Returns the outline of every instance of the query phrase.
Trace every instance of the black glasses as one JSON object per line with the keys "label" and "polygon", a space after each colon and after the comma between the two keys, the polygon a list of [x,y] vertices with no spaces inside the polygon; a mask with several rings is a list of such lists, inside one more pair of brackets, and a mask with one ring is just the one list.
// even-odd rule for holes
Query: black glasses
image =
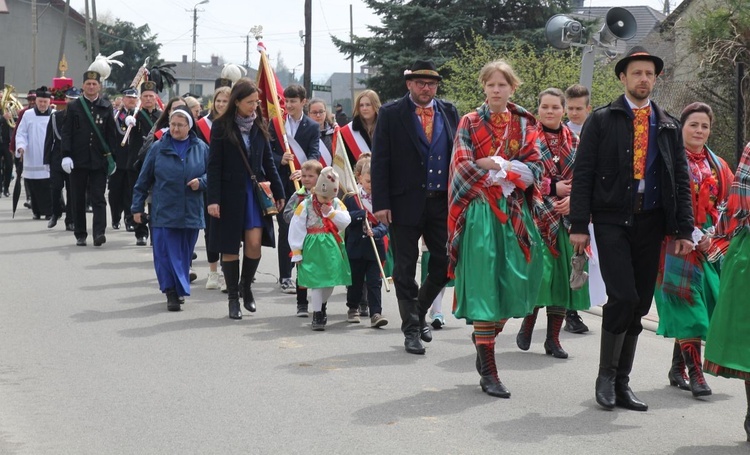
{"label": "black glasses", "polygon": [[313,115],[319,115],[324,114],[327,112],[324,110],[317,110],[313,111],[310,111],[310,114]]}
{"label": "black glasses", "polygon": [[422,89],[426,87],[430,87],[428,88],[433,89],[438,86],[438,82],[436,81],[431,81],[415,80],[414,82],[416,86],[420,89]]}

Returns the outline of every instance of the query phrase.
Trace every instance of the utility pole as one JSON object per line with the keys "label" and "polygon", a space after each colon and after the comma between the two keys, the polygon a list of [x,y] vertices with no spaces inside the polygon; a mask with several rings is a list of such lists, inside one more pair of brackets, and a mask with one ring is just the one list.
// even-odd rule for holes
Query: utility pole
{"label": "utility pole", "polygon": [[[355,90],[354,89],[354,53],[352,52],[350,59],[350,82],[351,102],[352,104],[351,109],[351,113],[355,112],[354,111]],[[353,8],[351,3],[350,6],[350,45],[353,45]]]}
{"label": "utility pole", "polygon": [[250,34],[249,32],[246,36],[246,54],[245,66],[248,71],[250,67],[249,60],[249,42]]}
{"label": "utility pole", "polygon": [[86,61],[90,63],[92,62],[91,47],[91,38],[90,23],[89,4],[89,0],[85,0],[85,24],[86,46]]}
{"label": "utility pole", "polygon": [[311,7],[312,0],[305,0],[305,32],[304,55],[304,67],[303,84],[309,98],[312,96],[311,83],[311,37],[312,15],[312,5]]}
{"label": "utility pole", "polygon": [[194,5],[193,12],[193,27],[192,50],[192,63],[191,80],[191,84],[189,90],[192,93],[194,93],[196,78],[195,74],[196,68],[196,52],[197,12],[197,6],[208,3],[210,0],[204,0]]}
{"label": "utility pole", "polygon": [[31,3],[32,25],[32,87],[35,88],[37,87],[36,80],[37,46],[38,25],[37,14],[37,4],[36,0],[32,0]]}
{"label": "utility pole", "polygon": [[99,56],[100,52],[100,47],[98,31],[98,25],[96,9],[96,0],[91,0],[92,7],[93,31],[93,53]]}
{"label": "utility pole", "polygon": [[[61,40],[60,44],[59,53],[58,63],[62,61],[64,56],[65,45],[67,29],[68,22],[69,18],[70,4],[70,0],[66,0],[62,30]],[[62,72],[58,67],[57,77],[63,77]]]}

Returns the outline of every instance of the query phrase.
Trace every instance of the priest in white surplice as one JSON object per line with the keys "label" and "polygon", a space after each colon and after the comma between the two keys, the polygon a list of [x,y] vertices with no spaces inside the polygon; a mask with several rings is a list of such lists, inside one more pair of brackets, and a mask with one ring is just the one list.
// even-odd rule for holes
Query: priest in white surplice
{"label": "priest in white surplice", "polygon": [[50,219],[52,215],[49,166],[43,163],[45,138],[48,124],[50,120],[52,111],[50,107],[51,101],[51,93],[47,87],[42,87],[36,91],[37,103],[33,109],[26,112],[22,120],[17,127],[15,155],[23,160],[23,179],[29,182],[32,210],[34,219],[46,218]]}

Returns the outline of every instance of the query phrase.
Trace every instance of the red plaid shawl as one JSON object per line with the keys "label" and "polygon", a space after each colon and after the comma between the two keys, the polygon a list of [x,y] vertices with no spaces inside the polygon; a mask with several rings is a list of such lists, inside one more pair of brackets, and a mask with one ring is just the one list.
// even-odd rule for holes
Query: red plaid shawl
{"label": "red plaid shawl", "polygon": [[[450,170],[448,234],[449,276],[455,279],[455,267],[458,261],[460,237],[465,225],[465,212],[470,202],[476,198],[483,198],[489,201],[495,201],[503,196],[499,186],[489,186],[487,182],[489,171],[479,168],[475,163],[476,159],[495,155],[492,145],[492,133],[490,125],[490,110],[486,102],[474,112],[465,115],[460,121],[455,138],[453,154]],[[539,180],[543,171],[536,140],[538,134],[535,118],[527,110],[508,102],[508,109],[511,113],[510,130],[506,148],[496,152],[505,159],[522,161],[529,166],[535,176],[535,180]],[[530,242],[522,217],[522,206],[526,194],[517,188],[508,199],[508,213],[504,214],[494,204],[490,204],[501,222],[505,223],[509,218],[517,235],[519,243],[528,257]]]}
{"label": "red plaid shawl", "polygon": [[[579,139],[566,125],[562,124],[561,144],[555,151],[551,150],[547,142],[541,123],[538,123],[538,137],[537,141],[544,170],[544,177],[559,180],[572,179],[574,162]],[[559,254],[556,244],[559,230],[562,222],[567,230],[569,228],[569,222],[567,218],[554,212],[553,203],[560,199],[549,195],[543,195],[542,186],[543,184],[541,178],[534,193],[533,206],[534,218],[541,235],[550,251],[556,258]],[[559,157],[556,163],[555,156]],[[556,156],[555,152],[560,152]]]}
{"label": "red plaid shawl", "polygon": [[717,229],[717,235],[723,237],[727,242],[744,228],[750,226],[750,143],[745,146],[729,192],[727,202],[721,213],[719,225]]}
{"label": "red plaid shawl", "polygon": [[[696,250],[685,256],[678,256],[674,254],[674,237],[666,237],[663,243],[660,266],[657,282],[666,298],[675,297],[687,302],[691,305],[695,302],[691,290],[691,283],[702,281],[703,272],[703,265],[706,260],[714,261],[726,252],[728,241],[722,236],[717,238],[713,238],[708,252],[704,253]],[[714,209],[724,202],[730,194],[730,187],[733,177],[726,162],[706,147],[706,156],[712,171],[712,177],[716,183],[718,190]],[[691,185],[694,202],[698,196],[695,187]],[[698,222],[696,217],[696,227],[702,228],[704,224]],[[712,223],[716,224],[717,220],[714,218]],[[717,213],[711,210],[707,211]]]}

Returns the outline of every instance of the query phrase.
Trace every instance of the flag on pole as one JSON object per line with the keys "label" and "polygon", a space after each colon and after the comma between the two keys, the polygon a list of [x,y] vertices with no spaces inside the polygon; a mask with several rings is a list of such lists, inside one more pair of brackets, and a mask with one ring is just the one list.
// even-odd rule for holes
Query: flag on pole
{"label": "flag on pole", "polygon": [[335,171],[339,174],[341,187],[344,192],[348,194],[358,194],[357,182],[350,164],[340,131],[337,131],[335,140],[336,146],[334,147],[335,153],[333,157],[332,165]]}
{"label": "flag on pole", "polygon": [[257,48],[261,55],[257,79],[257,84],[260,90],[261,108],[265,119],[268,120],[279,117],[285,110],[285,99],[283,93],[283,89],[270,64],[267,57],[266,49],[263,43],[259,42]]}

